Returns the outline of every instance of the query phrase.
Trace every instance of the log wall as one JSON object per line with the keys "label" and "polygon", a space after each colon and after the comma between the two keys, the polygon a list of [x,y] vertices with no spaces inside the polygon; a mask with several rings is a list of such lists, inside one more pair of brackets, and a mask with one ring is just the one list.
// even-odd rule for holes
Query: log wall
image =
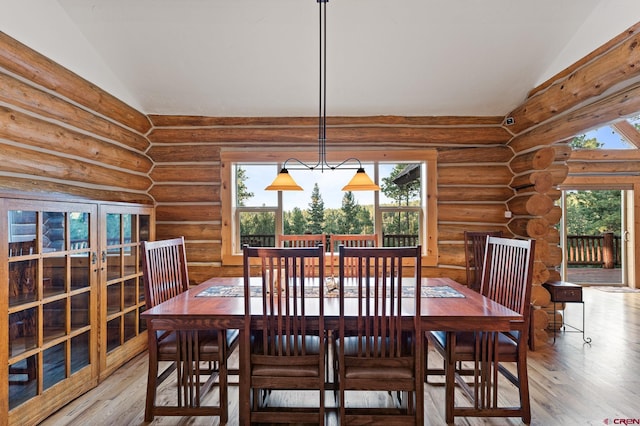
{"label": "log wall", "polygon": [[66,69],[4,34],[0,32],[0,188],[6,193],[58,194],[62,197],[73,197],[105,201],[128,202],[151,204],[153,200],[148,192],[152,183],[149,173],[152,166],[151,159],[144,153],[150,146],[145,134],[151,127],[149,118]]}
{"label": "log wall", "polygon": [[[225,148],[240,149],[278,150],[294,145],[315,151],[317,147],[317,118],[226,118],[152,115],[153,130],[147,135],[152,145],[148,152],[155,165],[151,173],[154,183],[150,192],[156,201],[157,239],[184,235],[187,241],[190,277],[196,283],[213,275],[236,275],[241,273],[240,266],[223,266],[221,256],[221,238],[220,151]],[[438,199],[439,265],[426,271],[429,275],[451,276],[464,282],[463,230],[468,229],[499,229],[506,232],[504,213],[507,201],[515,192],[507,186],[513,175],[507,166],[514,153],[504,145],[511,136],[501,126],[502,117],[473,118],[455,117],[385,117],[327,117],[328,148],[349,146],[354,152],[360,148],[410,149],[421,148],[438,150]]]}

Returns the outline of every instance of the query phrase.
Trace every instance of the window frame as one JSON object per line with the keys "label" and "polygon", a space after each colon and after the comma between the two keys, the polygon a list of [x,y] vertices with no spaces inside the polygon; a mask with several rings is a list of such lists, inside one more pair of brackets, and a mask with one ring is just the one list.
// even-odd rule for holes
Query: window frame
{"label": "window frame", "polygon": [[[436,149],[420,150],[360,150],[356,153],[345,150],[332,150],[327,155],[327,161],[334,163],[355,155],[361,162],[400,162],[423,163],[424,178],[422,188],[421,227],[420,239],[423,253],[422,262],[424,266],[437,266],[438,251],[437,246],[437,153]],[[233,173],[235,163],[273,163],[281,166],[284,158],[297,158],[303,161],[313,162],[317,160],[317,151],[282,151],[240,150],[221,150],[221,191],[222,217],[222,265],[242,265],[242,254],[233,250],[234,246],[238,213],[234,207],[235,191]],[[379,208],[375,212],[376,229],[379,226],[383,209]],[[276,228],[282,213],[278,207],[276,214]],[[282,193],[278,191],[278,205],[282,206]],[[379,200],[377,192],[374,196],[376,204]],[[372,178],[377,182],[380,178],[376,175]]]}

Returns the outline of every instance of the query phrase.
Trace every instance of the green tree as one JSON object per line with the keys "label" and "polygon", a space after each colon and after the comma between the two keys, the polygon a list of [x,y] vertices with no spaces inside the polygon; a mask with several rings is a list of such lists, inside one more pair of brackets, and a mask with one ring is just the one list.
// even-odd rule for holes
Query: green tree
{"label": "green tree", "polygon": [[239,166],[236,169],[236,182],[237,194],[236,194],[238,206],[245,206],[245,201],[253,197],[255,193],[248,191],[246,183],[248,178],[246,174],[246,170]]}
{"label": "green tree", "polygon": [[316,183],[314,186],[311,197],[311,201],[309,205],[308,214],[308,227],[307,231],[312,234],[319,234],[323,233],[324,227],[324,204],[322,197],[320,193],[318,184]]}
{"label": "green tree", "polygon": [[302,234],[306,232],[307,222],[302,211],[299,207],[294,207],[292,211],[284,213],[285,217],[284,232],[286,234]]}
{"label": "green tree", "polygon": [[[394,200],[396,205],[400,206],[404,205],[408,206],[419,201],[421,182],[419,178],[408,180],[399,185],[394,181],[402,174],[406,173],[413,168],[420,167],[420,164],[396,164],[389,176],[382,179],[381,190],[386,197]],[[411,212],[399,212],[391,216],[387,215],[387,220],[384,224],[385,233],[410,233],[410,228],[412,221]]]}
{"label": "green tree", "polygon": [[578,136],[574,137],[570,143],[571,149],[598,149],[600,148],[605,144],[600,142],[595,138],[587,139],[585,134]]}
{"label": "green tree", "polygon": [[360,227],[357,222],[358,220],[358,214],[359,206],[356,202],[353,193],[350,191],[346,191],[343,196],[341,209],[342,213],[340,220],[340,233],[347,234],[358,234]]}
{"label": "green tree", "polygon": [[621,221],[621,191],[617,190],[585,190],[583,191],[572,191],[566,195],[567,234],[572,235],[599,235],[605,232],[609,232],[620,233],[622,224]]}

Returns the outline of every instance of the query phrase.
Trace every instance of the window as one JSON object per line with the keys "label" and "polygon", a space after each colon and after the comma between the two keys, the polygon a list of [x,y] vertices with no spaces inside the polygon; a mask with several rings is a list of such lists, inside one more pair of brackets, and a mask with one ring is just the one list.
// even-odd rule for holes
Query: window
{"label": "window", "polygon": [[[222,195],[223,218],[231,218],[223,222],[223,262],[227,264],[241,264],[241,249],[243,244],[274,246],[278,234],[377,234],[381,246],[422,245],[425,265],[436,265],[437,224],[436,209],[436,151],[399,150],[395,151],[359,151],[357,155],[368,173],[381,187],[381,191],[347,192],[340,191],[356,171],[351,169],[321,170],[288,170],[291,175],[305,191],[264,191],[265,187],[273,180],[282,165],[274,158],[274,153],[253,152],[222,152]],[[298,153],[287,152],[285,156],[313,162],[315,152]],[[337,158],[349,156],[339,152],[331,152]]]}

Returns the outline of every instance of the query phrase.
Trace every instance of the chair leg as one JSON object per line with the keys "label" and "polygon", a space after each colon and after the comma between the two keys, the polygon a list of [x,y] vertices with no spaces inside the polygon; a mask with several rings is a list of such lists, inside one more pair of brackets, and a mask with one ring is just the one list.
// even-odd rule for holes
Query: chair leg
{"label": "chair leg", "polygon": [[151,359],[156,357],[150,355],[148,370],[147,390],[146,394],[145,415],[145,422],[149,422],[153,421],[154,417],[153,409],[155,405],[156,389],[157,383],[157,374],[158,370],[157,359]]}

